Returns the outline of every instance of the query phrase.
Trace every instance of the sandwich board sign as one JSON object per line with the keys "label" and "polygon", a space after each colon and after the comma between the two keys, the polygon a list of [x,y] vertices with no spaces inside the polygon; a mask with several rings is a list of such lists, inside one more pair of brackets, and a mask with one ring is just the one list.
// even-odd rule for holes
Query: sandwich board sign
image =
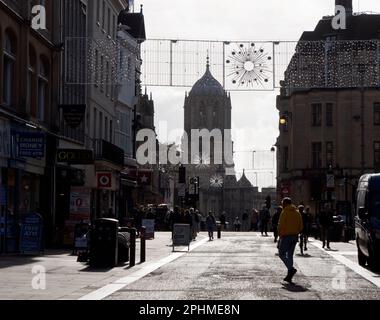
{"label": "sandwich board sign", "polygon": [[155,233],[155,220],[153,219],[143,219],[142,222],[142,227],[143,225],[146,229],[145,230],[145,238],[148,239],[154,239]]}
{"label": "sandwich board sign", "polygon": [[23,254],[37,255],[43,252],[42,243],[43,220],[40,214],[34,213],[30,213],[32,214],[27,215],[24,220],[21,226],[20,245],[20,252]]}
{"label": "sandwich board sign", "polygon": [[173,229],[173,251],[175,251],[175,246],[188,246],[188,250],[189,252],[191,239],[190,238],[190,225],[188,224],[174,224]]}

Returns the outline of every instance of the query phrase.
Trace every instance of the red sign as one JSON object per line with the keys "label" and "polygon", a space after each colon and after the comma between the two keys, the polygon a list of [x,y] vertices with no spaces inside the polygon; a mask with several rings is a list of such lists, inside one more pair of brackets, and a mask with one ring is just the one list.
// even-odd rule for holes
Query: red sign
{"label": "red sign", "polygon": [[97,188],[100,189],[108,189],[112,187],[112,173],[110,172],[98,172],[97,175]]}

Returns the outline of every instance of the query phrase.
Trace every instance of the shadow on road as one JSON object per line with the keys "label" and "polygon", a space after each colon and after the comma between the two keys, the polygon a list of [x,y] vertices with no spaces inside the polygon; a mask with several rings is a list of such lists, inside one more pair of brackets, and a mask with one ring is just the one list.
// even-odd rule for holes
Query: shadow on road
{"label": "shadow on road", "polygon": [[309,291],[309,290],[301,285],[294,284],[288,284],[290,283],[284,284],[285,283],[281,284],[284,286],[281,288],[291,292],[305,292]]}
{"label": "shadow on road", "polygon": [[304,255],[298,253],[297,255],[296,253],[296,256],[304,258],[309,258],[314,257],[308,254],[304,254]]}

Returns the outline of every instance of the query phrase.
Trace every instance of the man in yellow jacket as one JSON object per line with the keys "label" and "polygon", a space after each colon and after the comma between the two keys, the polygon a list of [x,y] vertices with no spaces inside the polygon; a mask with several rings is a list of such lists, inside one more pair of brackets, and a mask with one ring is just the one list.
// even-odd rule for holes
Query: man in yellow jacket
{"label": "man in yellow jacket", "polygon": [[297,272],[293,265],[293,257],[296,245],[297,245],[299,235],[303,229],[303,224],[301,215],[297,209],[292,203],[292,200],[289,198],[284,198],[282,202],[283,211],[280,216],[278,227],[278,233],[280,238],[279,249],[279,256],[284,263],[288,270],[288,274],[284,279],[284,281],[291,283],[294,276]]}

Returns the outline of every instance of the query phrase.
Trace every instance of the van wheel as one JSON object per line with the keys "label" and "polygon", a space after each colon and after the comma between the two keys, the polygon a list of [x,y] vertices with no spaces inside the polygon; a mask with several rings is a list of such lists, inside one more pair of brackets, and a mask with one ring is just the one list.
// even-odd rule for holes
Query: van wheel
{"label": "van wheel", "polygon": [[369,268],[374,271],[378,271],[380,267],[380,261],[379,257],[375,256],[375,255],[369,246],[368,251],[369,251],[368,264]]}
{"label": "van wheel", "polygon": [[365,267],[367,261],[367,257],[363,254],[358,244],[357,243],[358,257],[358,262],[360,266]]}

